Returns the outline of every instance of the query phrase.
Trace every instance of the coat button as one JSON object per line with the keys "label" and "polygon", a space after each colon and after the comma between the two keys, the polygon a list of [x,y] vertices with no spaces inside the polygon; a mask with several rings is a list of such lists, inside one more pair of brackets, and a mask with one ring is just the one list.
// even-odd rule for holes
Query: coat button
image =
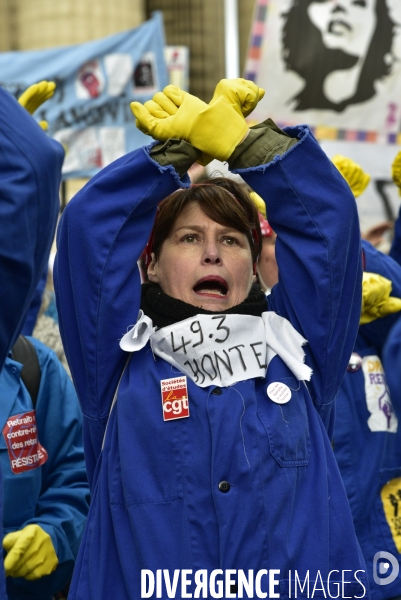
{"label": "coat button", "polygon": [[222,392],[221,388],[217,387],[211,392],[214,395],[221,395],[222,393]]}
{"label": "coat button", "polygon": [[221,481],[218,486],[219,490],[223,493],[227,493],[230,489],[231,486],[230,485],[227,481]]}

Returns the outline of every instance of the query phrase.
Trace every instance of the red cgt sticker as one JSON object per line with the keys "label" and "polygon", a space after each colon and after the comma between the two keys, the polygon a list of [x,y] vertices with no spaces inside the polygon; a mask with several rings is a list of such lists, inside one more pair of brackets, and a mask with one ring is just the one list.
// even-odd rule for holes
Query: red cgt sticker
{"label": "red cgt sticker", "polygon": [[179,377],[161,380],[161,389],[163,412],[163,417],[164,421],[189,417],[189,410],[187,384],[187,380],[186,376],[181,376]]}
{"label": "red cgt sticker", "polygon": [[9,417],[2,431],[7,446],[10,462],[11,471],[15,474],[19,474],[29,470],[34,469],[44,464],[48,458],[47,452],[38,440],[36,421],[36,411],[32,410]]}

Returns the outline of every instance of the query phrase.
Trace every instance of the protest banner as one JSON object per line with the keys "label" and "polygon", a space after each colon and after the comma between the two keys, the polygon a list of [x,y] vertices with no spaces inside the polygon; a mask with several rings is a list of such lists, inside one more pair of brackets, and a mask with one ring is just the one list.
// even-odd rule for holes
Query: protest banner
{"label": "protest banner", "polygon": [[373,177],[370,186],[358,202],[362,223],[365,228],[396,213],[399,203],[397,191],[391,181],[390,168],[401,141],[401,3],[396,0],[367,0],[363,2],[343,0],[257,0],[248,56],[244,76],[254,81],[267,92],[252,115],[252,119],[258,122],[270,117],[280,126],[307,123],[330,157],[339,152],[356,160]]}
{"label": "protest banner", "polygon": [[63,172],[63,178],[90,177],[114,160],[134,149],[152,141],[137,129],[129,104],[135,100],[144,102],[169,83],[164,56],[164,33],[161,13],[154,13],[151,19],[137,28],[82,44],[45,50],[0,53],[0,85],[17,97],[29,86],[42,80],[55,81],[57,87],[53,98],[47,101],[34,115],[37,120],[46,120],[49,125],[48,134],[61,142],[66,150]]}

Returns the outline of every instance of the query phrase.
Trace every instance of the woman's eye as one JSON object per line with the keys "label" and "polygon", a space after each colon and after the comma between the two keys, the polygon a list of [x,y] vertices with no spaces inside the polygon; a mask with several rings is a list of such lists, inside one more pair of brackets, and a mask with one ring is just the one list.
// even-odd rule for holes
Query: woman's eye
{"label": "woman's eye", "polygon": [[189,243],[194,243],[196,240],[196,236],[192,234],[188,234],[183,237],[181,241]]}
{"label": "woman's eye", "polygon": [[226,245],[231,246],[238,244],[238,240],[236,238],[232,237],[226,237],[222,239],[224,240],[223,241]]}

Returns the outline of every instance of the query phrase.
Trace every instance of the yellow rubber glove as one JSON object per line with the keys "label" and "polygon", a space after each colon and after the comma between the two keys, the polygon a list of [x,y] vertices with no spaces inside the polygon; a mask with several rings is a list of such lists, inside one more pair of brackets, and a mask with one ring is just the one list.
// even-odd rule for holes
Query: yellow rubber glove
{"label": "yellow rubber glove", "polygon": [[398,188],[399,192],[399,195],[401,195],[401,151],[399,151],[396,156],[393,162],[392,167],[392,177],[393,181]]}
{"label": "yellow rubber glove", "polygon": [[[209,104],[214,103],[222,95],[233,107],[239,115],[243,115],[245,119],[255,108],[260,100],[264,97],[265,93],[264,89],[258,87],[255,83],[250,80],[246,80],[242,78],[234,79],[222,79],[216,86],[213,97]],[[206,165],[214,158],[203,154],[203,159],[202,164]]]}
{"label": "yellow rubber glove", "polygon": [[361,195],[366,188],[370,181],[370,177],[367,173],[363,171],[362,167],[351,159],[341,155],[335,155],[332,159],[333,164],[336,166],[347,182],[355,198]]}
{"label": "yellow rubber glove", "polygon": [[264,201],[256,192],[253,191],[249,193],[249,195],[254,203],[259,213],[261,213],[265,219],[267,218],[266,207],[266,205]]}
{"label": "yellow rubber glove", "polygon": [[39,525],[31,524],[21,530],[9,533],[3,538],[3,547],[7,552],[4,562],[4,567],[7,575],[15,578],[22,577],[28,580],[35,580],[51,573],[55,570],[58,564],[58,559],[56,554],[50,536]]}
{"label": "yellow rubber glove", "polygon": [[[162,92],[155,95],[153,101],[149,101],[143,105],[138,102],[132,102],[130,106],[136,118],[136,124],[139,129],[157,140],[166,141],[171,138],[184,140],[204,153],[222,161],[226,161],[246,135],[248,130],[248,126],[243,118],[224,97],[220,97],[212,104],[208,105],[196,97],[175,86],[169,85]],[[165,111],[165,107],[169,107],[169,111]]]}
{"label": "yellow rubber glove", "polygon": [[233,107],[240,115],[242,114],[245,118],[254,110],[260,100],[264,97],[265,93],[264,89],[258,87],[255,83],[250,80],[246,80],[242,78],[235,79],[222,79],[216,86],[213,97],[210,104],[214,103],[222,95]]}
{"label": "yellow rubber glove", "polygon": [[[18,101],[31,115],[46,101],[53,96],[56,86],[54,82],[42,81],[32,85],[21,95]],[[39,124],[44,130],[47,130],[49,124],[45,121],[40,121]]]}
{"label": "yellow rubber glove", "polygon": [[[239,116],[247,117],[254,109],[265,93],[263,89],[258,87],[254,82],[240,78],[236,79],[223,79],[217,85],[212,99],[209,104],[211,105],[222,96],[230,103]],[[166,118],[177,113],[177,107],[164,93],[160,92],[154,95],[153,100],[147,101],[144,105],[151,113],[154,117],[161,118]],[[212,156],[208,156],[204,153],[202,158],[199,162],[204,166],[214,159]]]}
{"label": "yellow rubber glove", "polygon": [[[221,95],[229,102],[240,116],[247,117],[255,108],[258,103],[265,95],[265,91],[250,80],[239,78],[237,79],[222,79],[216,86],[213,97],[209,104],[214,103]],[[148,108],[153,116],[160,118],[165,118],[177,113],[177,107],[163,92],[159,92],[154,95],[153,100],[145,102],[144,106]]]}
{"label": "yellow rubber glove", "polygon": [[373,273],[363,272],[362,300],[362,305],[360,323],[362,325],[396,312],[401,311],[401,299],[389,296],[392,290],[392,282],[383,276]]}

